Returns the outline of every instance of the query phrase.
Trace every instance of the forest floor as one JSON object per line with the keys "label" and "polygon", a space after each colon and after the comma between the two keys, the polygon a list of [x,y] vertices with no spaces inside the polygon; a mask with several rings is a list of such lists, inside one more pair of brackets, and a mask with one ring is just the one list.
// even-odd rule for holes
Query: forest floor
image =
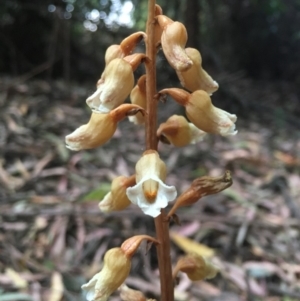
{"label": "forest floor", "polygon": [[[16,84],[9,78],[1,78],[0,90],[0,301],[30,300],[35,301],[84,300],[80,286],[101,269],[102,257],[106,250],[119,245],[128,237],[139,234],[155,235],[153,220],[132,205],[124,211],[110,214],[99,213],[98,203],[109,190],[111,180],[118,175],[130,175],[134,173],[134,166],[144,150],[144,128],[133,125],[126,120],[121,122],[112,140],[99,149],[88,151],[72,152],[65,148],[64,137],[89,120],[90,112],[84,100],[93,91],[73,86],[68,91],[62,82],[55,82],[51,85],[45,81],[37,80]],[[167,183],[176,186],[179,193],[184,191],[194,178],[207,174],[215,176],[223,174],[226,169],[232,171],[233,185],[222,193],[205,197],[193,206],[180,209],[178,213],[182,226],[171,223],[172,248],[171,255],[173,264],[188,249],[208,256],[221,268],[218,276],[211,280],[192,283],[184,274],[180,275],[179,283],[175,288],[176,301],[237,301],[300,301],[300,144],[299,121],[295,116],[297,101],[289,85],[284,83],[276,84],[255,83],[249,80],[235,80],[231,78],[228,90],[219,91],[227,99],[225,108],[217,98],[217,106],[238,115],[237,127],[239,131],[236,136],[222,137],[208,135],[201,143],[178,149],[168,145],[159,145],[159,150],[168,167]],[[145,256],[145,248],[141,247],[133,259],[130,277],[125,281],[128,286],[143,291],[147,296],[159,299],[158,273],[154,247]],[[170,99],[159,106],[161,120],[181,111]],[[120,300],[117,292],[110,300]]]}

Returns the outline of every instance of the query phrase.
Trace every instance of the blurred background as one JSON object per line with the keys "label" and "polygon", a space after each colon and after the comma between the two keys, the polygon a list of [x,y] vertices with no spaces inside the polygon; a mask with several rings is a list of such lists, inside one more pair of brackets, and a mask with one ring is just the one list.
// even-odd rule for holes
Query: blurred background
{"label": "blurred background", "polygon": [[[95,85],[104,68],[104,55],[108,46],[116,44],[135,31],[144,30],[147,17],[147,0],[2,0],[0,4],[0,301],[34,300],[85,300],[79,287],[101,268],[101,259],[106,249],[120,245],[130,235],[145,233],[155,235],[152,219],[144,216],[137,208],[131,207],[123,212],[104,215],[99,212],[97,204],[109,190],[111,180],[118,175],[130,175],[144,148],[144,129],[123,120],[111,141],[99,149],[74,153],[65,148],[64,137],[89,120],[90,112],[84,100],[95,91]],[[238,116],[237,128],[240,132],[234,137],[220,137],[209,135],[203,142],[182,149],[160,144],[159,150],[168,167],[168,183],[176,186],[179,193],[185,190],[194,178],[207,174],[220,176],[227,168],[233,173],[234,185],[219,195],[206,197],[192,208],[184,208],[178,213],[183,226],[171,225],[173,235],[172,254],[173,261],[189,249],[211,257],[220,265],[221,274],[212,281],[192,284],[183,274],[176,289],[176,300],[207,300],[292,301],[300,299],[300,151],[299,116],[300,110],[300,0],[198,0],[192,1],[162,0],[157,2],[168,17],[184,23],[189,34],[188,47],[198,48],[202,55],[204,69],[219,83],[220,88],[212,97],[214,105]],[[131,277],[126,284],[142,291],[148,296],[158,298],[157,266],[154,250],[145,256],[143,249],[134,259]],[[179,80],[160,50],[157,58],[158,88],[175,86],[180,87]],[[173,114],[184,114],[184,110],[169,99],[165,104],[159,104],[159,120],[163,121]],[[142,41],[137,48],[138,53],[145,50]],[[136,78],[144,72],[142,65],[136,72]],[[118,294],[111,299],[119,300]]]}

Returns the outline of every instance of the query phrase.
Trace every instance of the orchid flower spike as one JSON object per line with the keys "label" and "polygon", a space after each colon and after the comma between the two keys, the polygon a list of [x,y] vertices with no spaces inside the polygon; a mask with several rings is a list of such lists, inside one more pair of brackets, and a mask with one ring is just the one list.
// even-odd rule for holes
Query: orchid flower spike
{"label": "orchid flower spike", "polygon": [[92,112],[91,118],[87,124],[83,125],[78,128],[72,133],[65,137],[66,147],[72,150],[77,151],[85,149],[92,149],[100,146],[104,144],[111,139],[117,127],[117,123],[123,119],[127,116],[141,112],[145,112],[145,110],[140,107],[136,105],[130,104],[122,104],[117,108],[107,114],[99,114]]}
{"label": "orchid flower spike", "polygon": [[88,105],[93,111],[101,113],[107,113],[114,109],[124,102],[124,101],[131,91],[134,85],[134,77],[133,72],[146,56],[143,54],[135,54],[122,58],[117,58],[111,61],[106,67],[97,84],[97,89],[86,101]]}
{"label": "orchid flower spike", "polygon": [[182,89],[174,88],[170,88],[168,89],[164,89],[159,92],[159,94],[169,94],[175,101],[184,106],[186,110],[186,114],[189,120],[198,128],[205,132],[215,134],[219,134],[222,136],[234,135],[238,132],[235,128],[235,123],[237,119],[236,115],[227,112],[223,110],[216,107],[212,104],[210,96],[205,91],[201,90],[196,91],[191,94],[186,91]]}
{"label": "orchid flower spike", "polygon": [[161,37],[161,45],[166,58],[171,66],[173,68],[177,71],[185,71],[189,69],[193,64],[193,62],[185,52],[185,47],[188,37],[186,29],[184,25],[179,22],[175,22],[169,18],[163,15],[159,15],[156,17],[160,26],[163,30]]}
{"label": "orchid flower spike", "polygon": [[198,142],[203,140],[203,138],[206,134],[205,132],[197,128],[194,124],[187,121],[185,117],[177,115],[173,115],[164,123],[160,125],[157,131],[157,136],[162,142],[166,141],[177,147],[181,147],[185,146],[189,144],[194,144]]}
{"label": "orchid flower spike", "polygon": [[128,207],[131,203],[126,194],[126,189],[136,184],[135,175],[134,175],[130,177],[120,176],[116,178],[112,181],[111,190],[111,191],[106,194],[102,201],[100,201],[99,205],[99,209],[103,212],[107,212],[118,211],[122,210]]}
{"label": "orchid flower spike", "polygon": [[[132,104],[134,104],[138,105],[144,109],[146,109],[146,75],[142,75],[138,80],[137,84],[132,90],[130,94],[130,99]],[[144,114],[139,113],[137,114],[129,117],[129,121],[134,123],[135,124],[143,124],[145,123],[145,119],[143,115]]]}
{"label": "orchid flower spike", "polygon": [[166,178],[166,165],[159,157],[158,153],[153,150],[147,150],[136,164],[136,185],[127,189],[127,195],[131,202],[139,206],[144,213],[153,217],[157,217],[160,213],[161,209],[166,207],[168,203],[174,200],[177,194],[175,186],[167,186],[164,182]]}
{"label": "orchid flower spike", "polygon": [[210,95],[218,89],[219,87],[218,83],[212,79],[210,75],[202,68],[202,58],[200,53],[197,49],[191,48],[186,48],[185,51],[188,56],[192,60],[193,64],[191,68],[185,71],[177,71],[177,74],[180,81],[181,85],[191,92],[198,90],[202,90],[206,91]]}
{"label": "orchid flower spike", "polygon": [[191,253],[179,259],[174,269],[173,270],[173,279],[175,279],[176,278],[179,271],[186,273],[189,279],[193,281],[199,281],[205,279],[211,279],[215,277],[218,272],[218,271],[217,267],[213,265],[213,264],[203,257],[202,256],[195,253]]}
{"label": "orchid flower spike", "polygon": [[106,252],[104,259],[104,265],[101,271],[92,277],[92,279],[81,287],[83,290],[87,291],[86,296],[87,301],[106,301],[113,292],[118,289],[125,280],[129,274],[131,266],[131,260],[124,252],[121,248],[113,248]]}
{"label": "orchid flower spike", "polygon": [[167,217],[172,217],[175,213],[175,212],[179,207],[188,206],[193,204],[206,195],[210,195],[218,193],[224,190],[232,185],[232,179],[230,171],[226,170],[225,174],[217,177],[205,176],[200,177],[194,180],[189,188],[178,197],[175,203],[169,212]]}
{"label": "orchid flower spike", "polygon": [[146,37],[145,33],[141,31],[139,31],[130,35],[123,40],[120,44],[121,45],[111,45],[111,46],[107,48],[105,55],[105,62],[107,66],[113,59],[118,58],[123,58],[128,55],[130,55],[136,46],[142,39]]}

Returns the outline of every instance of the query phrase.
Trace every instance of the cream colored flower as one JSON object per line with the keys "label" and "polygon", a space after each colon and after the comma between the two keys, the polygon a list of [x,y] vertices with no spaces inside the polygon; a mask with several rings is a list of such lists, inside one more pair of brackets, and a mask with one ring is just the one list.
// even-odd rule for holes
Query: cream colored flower
{"label": "cream colored flower", "polygon": [[133,71],[131,65],[123,59],[117,58],[109,63],[105,69],[98,83],[97,89],[95,93],[88,97],[86,101],[88,105],[93,111],[101,113],[107,113],[118,106],[123,103],[127,96],[128,96],[134,85],[134,80]]}
{"label": "cream colored flower", "polygon": [[143,60],[145,58],[145,54],[139,53],[135,53],[137,54],[130,55],[123,58],[116,58],[109,62],[99,80],[97,84],[97,89],[95,93],[88,97],[86,101],[89,107],[94,111],[98,113],[107,113],[121,105],[127,97],[131,91],[134,85],[134,77],[133,72]]}
{"label": "cream colored flower", "polygon": [[113,248],[106,252],[104,259],[104,265],[101,271],[95,275],[93,277],[87,284],[81,285],[83,290],[87,291],[86,296],[87,301],[106,301],[111,294],[124,282],[128,275],[130,271],[131,265],[131,261],[121,248]]}
{"label": "cream colored flower", "polygon": [[185,51],[186,53],[193,62],[193,64],[191,68],[185,71],[177,71],[177,74],[182,86],[189,90],[189,91],[193,92],[197,90],[202,90],[206,91],[210,95],[218,89],[219,87],[218,83],[212,79],[210,75],[202,68],[202,58],[200,53],[197,49],[191,48],[186,48]]}
{"label": "cream colored flower", "polygon": [[144,112],[144,109],[136,105],[130,104],[123,104],[118,107],[107,114],[98,114],[93,112],[90,119],[88,123],[77,128],[74,132],[70,134],[65,137],[66,147],[72,150],[77,151],[85,149],[92,149],[100,146],[109,141],[113,135],[117,127],[117,123],[123,119],[127,116],[140,112]]}
{"label": "cream colored flower", "polygon": [[178,71],[185,71],[189,69],[193,64],[192,60],[188,56],[185,51],[185,47],[188,37],[187,32],[185,27],[182,23],[175,21],[175,22],[169,18],[163,15],[158,15],[157,20],[160,26],[163,30],[161,36],[161,45],[166,58],[171,66],[173,68]]}
{"label": "cream colored flower", "polygon": [[166,167],[164,162],[159,157],[158,153],[154,150],[150,150],[145,152],[140,160],[136,163],[136,185],[127,189],[127,195],[131,202],[139,206],[144,213],[153,217],[157,217],[160,213],[161,209],[166,207],[169,203],[175,199],[177,194],[175,186],[167,186],[164,182],[166,178]]}
{"label": "cream colored flower", "polygon": [[135,175],[134,175],[130,177],[120,176],[116,178],[112,181],[111,190],[111,191],[106,194],[102,201],[100,201],[99,205],[99,209],[103,212],[107,212],[118,211],[122,210],[128,207],[131,203],[126,194],[126,189],[136,184],[135,179]]}
{"label": "cream colored flower", "polygon": [[164,89],[159,92],[161,94],[168,94],[176,101],[180,104],[184,106],[186,110],[186,114],[188,118],[195,126],[203,131],[208,133],[219,134],[223,136],[234,135],[238,132],[235,127],[235,123],[237,119],[236,115],[227,112],[214,106],[208,93],[202,90],[197,90],[191,94],[184,90],[176,88],[170,88],[168,89]]}
{"label": "cream colored flower", "polygon": [[182,116],[177,115],[173,115],[164,123],[160,125],[157,131],[157,136],[163,141],[164,137],[173,145],[178,147],[182,147],[190,144],[194,144],[198,142],[203,140],[203,138],[206,134],[205,132],[197,128],[194,124],[190,123]]}
{"label": "cream colored flower", "polygon": [[211,99],[206,91],[199,90],[192,93],[187,106],[186,107],[186,113],[188,118],[200,129],[206,132],[211,133],[216,133],[222,136],[235,135],[237,132],[235,124],[237,117],[235,114],[231,114],[223,110],[216,107],[212,104]]}
{"label": "cream colored flower", "polygon": [[193,281],[199,281],[205,279],[211,279],[215,277],[218,272],[218,268],[208,260],[200,255],[199,255],[195,253],[190,253],[179,259],[174,269],[173,270],[173,278],[176,278],[179,271],[186,273],[189,279]]}

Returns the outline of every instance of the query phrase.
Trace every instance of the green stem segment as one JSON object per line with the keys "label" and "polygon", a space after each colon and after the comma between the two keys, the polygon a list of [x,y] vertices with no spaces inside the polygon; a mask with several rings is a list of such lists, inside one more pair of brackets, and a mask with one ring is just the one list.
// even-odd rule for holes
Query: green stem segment
{"label": "green stem segment", "polygon": [[[156,47],[154,39],[155,35],[154,33],[155,29],[155,0],[149,0],[148,5],[148,16],[146,34],[147,32],[146,50],[147,60],[145,65],[146,67],[146,88],[147,104],[146,127],[146,149],[150,149],[157,150],[157,146],[158,140],[156,135],[157,125],[157,99],[155,98],[156,90]],[[172,270],[170,254],[170,248],[169,225],[164,210],[161,210],[161,214],[155,218],[155,226],[157,239],[160,243],[157,247],[158,264],[160,273],[161,293],[161,301],[174,301],[174,290],[172,276]]]}

